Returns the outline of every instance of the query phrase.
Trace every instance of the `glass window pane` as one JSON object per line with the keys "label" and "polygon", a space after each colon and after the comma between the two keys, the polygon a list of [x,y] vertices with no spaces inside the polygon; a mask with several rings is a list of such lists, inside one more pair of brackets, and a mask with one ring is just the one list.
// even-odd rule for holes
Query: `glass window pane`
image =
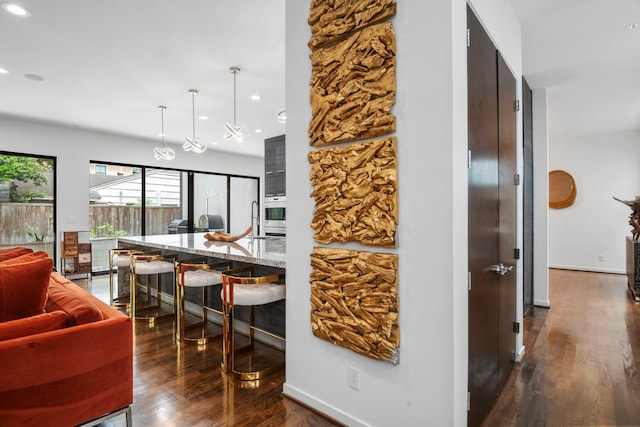
{"label": "glass window pane", "polygon": [[54,190],[55,170],[55,158],[50,158],[8,153],[0,153],[0,249],[21,246],[29,247],[36,251],[46,251],[50,258],[55,259],[54,251],[56,238],[54,226],[55,198]]}
{"label": "glass window pane", "polygon": [[[231,177],[230,192],[230,210],[231,214],[230,229],[230,234],[234,235],[244,232],[249,226],[253,226],[255,235],[264,234],[258,220],[260,216],[260,205],[258,197],[258,179],[252,178]],[[256,201],[257,207],[252,203]]]}
{"label": "glass window pane", "polygon": [[116,242],[117,237],[128,235],[141,235],[141,218],[142,178],[140,174],[136,174],[132,168],[127,166],[113,165],[105,166],[106,176],[97,172],[95,164],[90,166],[90,234],[92,246],[92,264],[94,272],[107,271],[109,266],[108,257],[108,251],[117,247]]}
{"label": "glass window pane", "polygon": [[145,235],[160,235],[169,233],[169,227],[172,221],[182,217],[181,201],[182,183],[185,173],[177,171],[160,169],[145,169],[146,178],[145,193]]}
{"label": "glass window pane", "polygon": [[227,204],[227,176],[223,175],[219,175],[196,173],[194,176],[194,227],[196,232],[206,232],[212,230],[217,230],[228,231]]}

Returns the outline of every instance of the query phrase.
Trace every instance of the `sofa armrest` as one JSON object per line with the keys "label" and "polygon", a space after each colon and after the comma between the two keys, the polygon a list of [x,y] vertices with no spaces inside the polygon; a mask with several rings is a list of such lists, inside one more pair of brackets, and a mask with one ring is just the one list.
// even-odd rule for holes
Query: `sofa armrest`
{"label": "sofa armrest", "polygon": [[5,322],[0,322],[0,341],[3,341],[50,331],[66,328],[68,324],[68,317],[64,312],[60,310]]}
{"label": "sofa armrest", "polygon": [[133,388],[133,341],[131,319],[121,313],[113,314],[105,304],[108,315],[104,320],[0,342],[0,419],[11,421],[9,425],[44,425],[54,418],[61,425],[77,425],[131,404]]}

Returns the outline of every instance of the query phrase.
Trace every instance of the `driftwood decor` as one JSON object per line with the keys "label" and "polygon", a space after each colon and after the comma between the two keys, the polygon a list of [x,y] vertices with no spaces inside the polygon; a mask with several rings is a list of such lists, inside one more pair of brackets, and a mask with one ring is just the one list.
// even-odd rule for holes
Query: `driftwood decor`
{"label": "driftwood decor", "polygon": [[314,231],[314,239],[320,243],[356,241],[362,244],[389,247],[395,247],[396,225],[398,221],[396,137],[390,137],[385,139],[353,144],[348,146],[313,151],[308,153],[308,159],[312,166],[310,176],[316,206],[311,226]]}
{"label": "driftwood decor", "polygon": [[310,9],[310,16],[308,20],[312,34],[309,44],[311,50],[331,44],[347,36],[354,31],[361,29],[369,25],[386,20],[396,14],[396,4],[391,0],[313,0]]}
{"label": "driftwood decor", "polygon": [[388,361],[397,365],[399,357],[398,298],[397,255],[328,248],[314,248],[311,258],[312,271],[310,276],[311,288],[311,320],[313,335],[371,358]]}
{"label": "driftwood decor", "polygon": [[396,84],[396,75],[395,34],[391,23],[381,23],[361,30],[345,40],[333,46],[313,51],[311,55],[312,67],[310,100],[312,109],[312,117],[308,131],[311,146],[322,146],[330,144],[374,137],[395,131],[395,117],[390,113],[395,102]]}

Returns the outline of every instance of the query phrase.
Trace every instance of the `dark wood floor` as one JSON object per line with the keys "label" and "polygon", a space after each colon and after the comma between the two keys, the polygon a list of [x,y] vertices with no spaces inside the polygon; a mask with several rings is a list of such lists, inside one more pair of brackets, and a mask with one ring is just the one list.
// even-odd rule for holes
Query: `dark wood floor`
{"label": "dark wood floor", "polygon": [[551,309],[536,308],[534,316],[525,320],[525,341],[526,353],[521,363],[516,365],[490,414],[483,425],[487,426],[640,426],[640,305],[634,304],[628,294],[626,276],[559,270],[550,270],[550,298],[552,305]]}
{"label": "dark wood floor", "polygon": [[[153,327],[138,324],[134,326],[134,382],[133,425],[137,427],[166,426],[264,426],[336,426],[336,424],[282,396],[282,386],[285,379],[284,370],[271,376],[260,384],[254,383],[244,384],[240,381],[233,381],[220,373],[221,341],[216,341],[205,349],[177,346],[174,339],[174,322],[164,321]],[[74,281],[84,287],[102,300],[108,303],[108,276],[96,276],[90,283],[83,279]],[[282,358],[282,352],[262,346],[261,352],[265,357]],[[125,425],[124,415],[102,424],[103,427],[119,427]]]}
{"label": "dark wood floor", "polygon": [[[524,336],[526,353],[521,363],[516,365],[484,426],[640,426],[640,306],[632,302],[627,292],[626,276],[557,270],[551,270],[550,275],[551,309],[535,308],[534,316],[526,318]],[[136,326],[135,337],[133,426],[334,426],[332,422],[281,396],[284,372],[274,376],[257,388],[245,388],[222,377],[219,370],[220,352],[216,345],[204,350],[178,348],[173,340],[173,323],[167,322],[152,328]],[[108,280],[99,276],[86,286],[101,299],[108,300]],[[116,419],[104,425],[114,427],[124,425],[124,420]]]}

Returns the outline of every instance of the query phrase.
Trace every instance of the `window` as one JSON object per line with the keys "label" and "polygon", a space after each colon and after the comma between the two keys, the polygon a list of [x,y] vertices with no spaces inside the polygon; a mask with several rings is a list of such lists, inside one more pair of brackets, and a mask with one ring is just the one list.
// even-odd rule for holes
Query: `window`
{"label": "window", "polygon": [[50,157],[26,155],[17,153],[0,152],[0,210],[2,214],[0,220],[0,248],[23,246],[31,248],[35,251],[45,251],[52,259],[56,259],[55,250],[56,246],[55,215],[55,158]]}
{"label": "window", "polygon": [[99,164],[95,164],[95,174],[106,175],[107,173],[107,166],[105,165]]}

